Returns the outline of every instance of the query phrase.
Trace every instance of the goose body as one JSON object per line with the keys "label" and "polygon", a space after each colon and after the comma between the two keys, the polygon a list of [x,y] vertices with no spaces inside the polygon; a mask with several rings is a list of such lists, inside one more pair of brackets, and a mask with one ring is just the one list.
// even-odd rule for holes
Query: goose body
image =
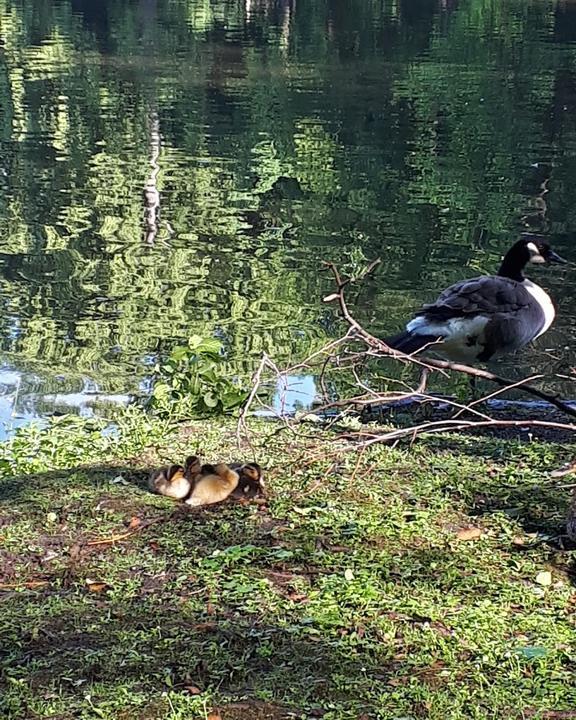
{"label": "goose body", "polygon": [[555,317],[554,305],[546,291],[523,275],[523,268],[529,263],[565,262],[544,241],[525,238],[515,243],[505,256],[497,275],[482,276],[461,281],[444,290],[435,302],[424,306],[406,326],[405,331],[384,341],[392,348],[411,354],[428,348],[454,361],[469,363],[479,361],[485,362],[497,356],[518,350],[544,333],[551,325]]}

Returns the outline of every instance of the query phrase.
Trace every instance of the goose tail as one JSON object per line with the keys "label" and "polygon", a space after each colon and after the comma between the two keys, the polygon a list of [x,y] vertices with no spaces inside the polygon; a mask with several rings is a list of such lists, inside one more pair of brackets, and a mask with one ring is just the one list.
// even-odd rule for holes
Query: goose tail
{"label": "goose tail", "polygon": [[424,334],[417,334],[409,331],[405,331],[394,336],[384,338],[384,342],[391,348],[407,354],[412,354],[417,352],[426,346],[439,340],[439,336],[432,334],[428,335]]}

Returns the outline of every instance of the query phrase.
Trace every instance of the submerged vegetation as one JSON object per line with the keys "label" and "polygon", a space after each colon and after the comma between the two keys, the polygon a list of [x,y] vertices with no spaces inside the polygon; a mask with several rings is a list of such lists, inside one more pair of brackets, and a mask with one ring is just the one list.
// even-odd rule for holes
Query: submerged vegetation
{"label": "submerged vegetation", "polygon": [[[92,718],[136,720],[220,717],[224,720],[323,717],[329,720],[428,718],[432,720],[545,719],[570,717],[576,698],[576,598],[572,552],[560,549],[557,537],[562,531],[568,495],[548,474],[572,454],[559,444],[448,436],[404,447],[373,447],[358,454],[323,430],[308,428],[303,436],[279,432],[277,424],[251,421],[252,448],[236,449],[233,420],[214,419],[175,424],[131,408],[118,414],[112,431],[99,422],[66,417],[53,420],[45,431],[28,426],[0,448],[0,715],[7,720]],[[147,469],[199,449],[207,459],[256,458],[264,464],[269,495],[266,504],[228,504],[195,512],[146,490]]]}

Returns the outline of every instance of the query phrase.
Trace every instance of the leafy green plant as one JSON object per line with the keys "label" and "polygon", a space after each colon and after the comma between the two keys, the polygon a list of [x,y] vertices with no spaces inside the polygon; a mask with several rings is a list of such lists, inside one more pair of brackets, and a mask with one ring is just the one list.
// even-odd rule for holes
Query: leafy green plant
{"label": "leafy green plant", "polygon": [[197,416],[226,413],[240,406],[249,394],[236,378],[231,378],[225,374],[222,344],[219,340],[212,338],[205,339],[200,336],[195,335],[189,338],[187,346],[177,346],[172,352],[169,358],[155,367],[156,381],[154,385],[151,402],[152,408],[162,414],[185,416]]}

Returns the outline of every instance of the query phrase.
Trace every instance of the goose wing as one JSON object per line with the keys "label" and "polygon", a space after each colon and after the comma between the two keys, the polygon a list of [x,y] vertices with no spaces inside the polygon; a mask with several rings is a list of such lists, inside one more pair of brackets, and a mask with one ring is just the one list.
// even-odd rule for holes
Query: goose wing
{"label": "goose wing", "polygon": [[510,279],[497,276],[481,276],[456,283],[443,291],[434,303],[424,305],[417,315],[436,320],[446,320],[481,315],[491,318],[497,315],[502,316],[513,316],[529,307],[532,299],[530,294],[520,283]]}

